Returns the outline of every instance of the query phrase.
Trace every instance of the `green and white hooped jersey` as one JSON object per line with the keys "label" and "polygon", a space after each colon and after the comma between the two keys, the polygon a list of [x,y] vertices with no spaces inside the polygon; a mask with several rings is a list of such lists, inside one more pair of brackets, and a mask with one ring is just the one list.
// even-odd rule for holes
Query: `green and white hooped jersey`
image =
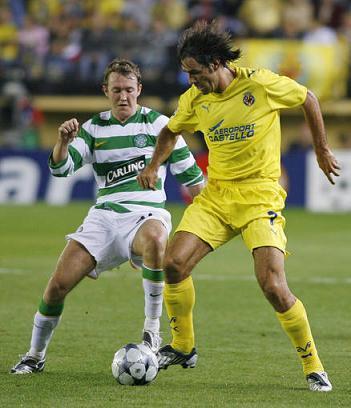
{"label": "green and white hooped jersey", "polygon": [[164,208],[166,197],[164,186],[167,164],[171,172],[179,182],[186,186],[196,185],[203,181],[203,175],[201,170],[197,165],[183,138],[179,136],[174,149],[167,162],[161,166],[158,173],[157,190],[145,190],[140,187],[136,179],[137,174],[148,164],[154,151],[158,135],[161,130],[168,122],[168,117],[146,107],[138,107],[137,112],[124,123],[119,122],[110,111],[102,112],[94,116],[82,125],[77,136],[69,146],[69,155],[65,161],[55,164],[49,158],[49,169],[54,176],[63,177],[69,176],[86,164],[92,164],[95,178],[98,188],[96,208],[107,208],[123,213],[143,209],[141,207]]}

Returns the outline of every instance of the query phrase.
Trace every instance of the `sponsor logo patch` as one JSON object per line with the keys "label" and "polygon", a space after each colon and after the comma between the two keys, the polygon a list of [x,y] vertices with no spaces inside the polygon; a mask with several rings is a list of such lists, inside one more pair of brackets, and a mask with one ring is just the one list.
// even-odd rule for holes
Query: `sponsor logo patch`
{"label": "sponsor logo patch", "polygon": [[211,142],[238,142],[248,140],[254,136],[255,132],[255,123],[236,126],[224,127],[220,127],[224,120],[222,120],[212,127],[207,134],[208,140]]}
{"label": "sponsor logo patch", "polygon": [[120,163],[119,165],[112,169],[107,172],[105,182],[105,186],[108,187],[118,183],[121,181],[137,176],[139,172],[145,168],[146,164],[145,156],[139,156],[139,157]]}

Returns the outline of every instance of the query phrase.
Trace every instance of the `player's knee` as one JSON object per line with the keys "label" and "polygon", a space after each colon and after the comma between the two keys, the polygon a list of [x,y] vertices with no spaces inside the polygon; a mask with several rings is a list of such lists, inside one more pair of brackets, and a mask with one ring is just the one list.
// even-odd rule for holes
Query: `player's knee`
{"label": "player's knee", "polygon": [[287,285],[285,281],[283,281],[274,275],[270,277],[260,282],[260,285],[265,296],[274,308],[275,310],[280,312],[289,309],[293,302],[294,298]]}
{"label": "player's knee", "polygon": [[52,277],[50,280],[46,290],[45,293],[48,302],[54,302],[63,301],[69,291],[69,286],[59,279]]}
{"label": "player's knee", "polygon": [[150,252],[151,251],[155,253],[163,255],[166,249],[167,241],[163,235],[162,234],[160,235],[157,231],[153,231],[148,234],[146,242],[146,250]]}
{"label": "player's knee", "polygon": [[181,281],[185,276],[184,277],[185,270],[184,265],[184,261],[181,257],[176,255],[177,254],[167,253],[164,259],[164,270],[166,277],[167,281],[171,283],[175,283]]}
{"label": "player's knee", "polygon": [[265,295],[268,299],[278,299],[281,293],[281,288],[279,284],[276,281],[268,280],[261,285],[263,291]]}

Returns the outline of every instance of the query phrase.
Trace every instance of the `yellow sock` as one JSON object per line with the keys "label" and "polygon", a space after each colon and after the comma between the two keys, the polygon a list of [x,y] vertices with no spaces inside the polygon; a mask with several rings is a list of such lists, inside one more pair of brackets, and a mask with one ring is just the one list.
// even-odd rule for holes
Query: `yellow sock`
{"label": "yellow sock", "polygon": [[305,309],[303,303],[299,300],[297,298],[295,304],[287,311],[283,313],[276,313],[278,319],[296,349],[303,367],[304,374],[306,375],[313,372],[320,371],[324,371],[323,366],[318,356],[317,350],[312,336],[310,327]]}
{"label": "yellow sock", "polygon": [[164,291],[164,299],[172,331],[173,340],[172,340],[171,345],[174,349],[188,354],[194,346],[194,340],[193,317],[192,313],[195,302],[195,292],[191,275],[188,278],[176,284],[166,284]]}

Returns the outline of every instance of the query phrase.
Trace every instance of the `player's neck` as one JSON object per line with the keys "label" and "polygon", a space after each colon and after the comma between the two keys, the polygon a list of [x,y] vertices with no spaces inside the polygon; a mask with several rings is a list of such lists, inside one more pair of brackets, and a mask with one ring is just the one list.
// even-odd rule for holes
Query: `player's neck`
{"label": "player's neck", "polygon": [[220,93],[225,91],[226,89],[231,83],[236,76],[236,70],[234,69],[229,69],[228,67],[224,66],[220,74],[218,86],[218,92]]}
{"label": "player's neck", "polygon": [[112,114],[119,122],[123,123],[125,122],[130,118],[136,113],[136,109],[133,113],[129,114],[122,112],[117,112],[112,110]]}

